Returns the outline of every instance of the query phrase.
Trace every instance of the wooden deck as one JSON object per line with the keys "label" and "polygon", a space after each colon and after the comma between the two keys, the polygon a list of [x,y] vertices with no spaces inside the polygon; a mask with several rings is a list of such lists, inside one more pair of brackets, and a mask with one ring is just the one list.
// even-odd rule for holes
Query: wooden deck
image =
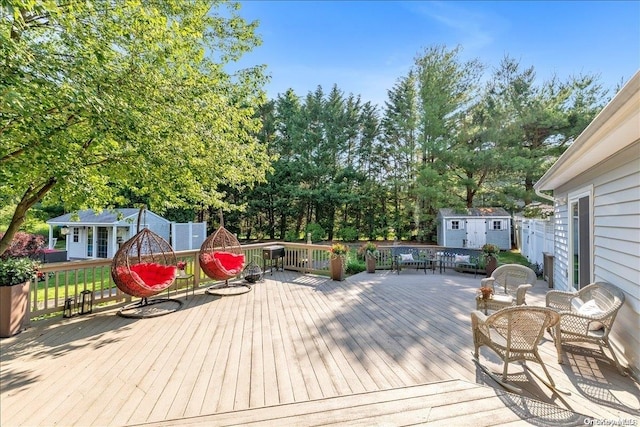
{"label": "wooden deck", "polygon": [[[565,363],[560,366],[550,336],[541,346],[542,356],[559,386],[571,390],[571,395],[554,395],[536,377],[518,365],[510,366],[510,381],[524,389],[523,397],[507,393],[473,363],[469,313],[475,307],[474,296],[481,277],[456,273],[436,274],[404,270],[400,276],[385,270],[373,274],[361,273],[339,283],[320,276],[283,272],[268,275],[247,294],[218,298],[200,291],[194,296],[178,296],[184,303],[182,309],[170,315],[148,319],[124,319],[109,310],[82,317],[34,323],[29,330],[0,342],[0,422],[1,426],[100,425],[356,425],[586,425],[585,418],[638,422],[640,415],[640,386],[630,378],[619,375],[614,366],[594,352],[577,348],[565,353]],[[535,305],[543,305],[546,283],[538,281],[529,300]],[[482,349],[481,358],[488,366],[500,370],[490,350]],[[534,372],[542,372],[535,363],[527,364]]]}

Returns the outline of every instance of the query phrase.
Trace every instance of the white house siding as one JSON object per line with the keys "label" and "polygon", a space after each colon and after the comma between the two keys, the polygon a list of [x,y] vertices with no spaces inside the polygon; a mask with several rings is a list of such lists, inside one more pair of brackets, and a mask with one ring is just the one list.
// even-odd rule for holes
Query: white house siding
{"label": "white house siding", "polygon": [[[625,347],[620,349],[631,366],[637,370],[640,365],[640,169],[640,141],[635,143],[557,190],[553,195],[565,197],[571,190],[593,185],[592,212],[592,253],[593,261],[592,282],[604,281],[616,285],[626,293],[626,301],[619,313],[612,334],[613,339],[616,343],[625,342]],[[556,254],[554,278],[556,288],[568,289],[566,268],[568,264],[567,217],[567,206],[565,205],[556,210]]]}
{"label": "white house siding", "polygon": [[553,262],[553,283],[555,288],[560,290],[567,291],[571,288],[568,283],[569,277],[569,223],[568,208],[567,204],[561,205],[556,204],[553,222],[553,227],[555,235],[555,240],[553,248],[554,259]]}
{"label": "white house siding", "polygon": [[[68,259],[86,258],[86,254],[87,248],[86,244],[87,242],[87,235],[85,227],[70,227],[70,233],[66,237],[66,249],[68,253]],[[75,230],[77,230],[78,236],[78,242],[73,242]]]}

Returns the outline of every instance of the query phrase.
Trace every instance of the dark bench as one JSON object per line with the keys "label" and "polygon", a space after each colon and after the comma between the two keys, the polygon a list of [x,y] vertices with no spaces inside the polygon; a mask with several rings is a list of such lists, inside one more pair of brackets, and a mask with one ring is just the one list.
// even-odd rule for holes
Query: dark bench
{"label": "dark bench", "polygon": [[453,268],[457,271],[466,272],[473,272],[475,277],[479,271],[481,272],[482,251],[478,249],[462,248],[441,248],[437,253],[437,257],[439,261],[440,272],[446,271],[446,267]]}
{"label": "dark bench", "polygon": [[427,266],[432,269],[432,272],[435,273],[435,266],[437,262],[435,255],[435,250],[431,248],[422,248],[406,246],[395,246],[391,248],[392,260],[392,270],[396,270],[399,275],[402,266],[416,266],[416,270],[422,268],[426,275]]}

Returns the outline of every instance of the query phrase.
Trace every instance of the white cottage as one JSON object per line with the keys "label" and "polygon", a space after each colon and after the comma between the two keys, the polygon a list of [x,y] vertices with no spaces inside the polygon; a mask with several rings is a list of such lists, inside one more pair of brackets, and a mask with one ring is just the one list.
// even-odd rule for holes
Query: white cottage
{"label": "white cottage", "polygon": [[497,245],[502,250],[511,250],[511,215],[503,208],[484,207],[486,208],[452,209],[440,209],[437,216],[437,242],[439,246],[462,248],[472,248],[479,249],[486,243]]}
{"label": "white cottage", "polygon": [[555,203],[554,270],[553,281],[554,287],[561,290],[576,290],[590,283],[600,281],[609,282],[625,292],[626,300],[617,317],[612,332],[612,338],[619,350],[625,357],[636,378],[640,378],[640,71],[631,79],[601,112],[558,160],[534,186],[536,192],[552,190]]}
{"label": "white cottage", "polygon": [[[67,234],[66,239],[66,247],[68,259],[112,258],[121,244],[136,234],[138,217],[140,210],[136,208],[124,208],[112,210],[103,210],[100,214],[90,210],[85,210],[60,216],[47,221],[49,228],[49,241],[52,241],[53,233],[53,227],[62,227],[62,232]],[[168,241],[170,241],[171,222],[164,218],[146,209],[142,215],[140,228],[148,228]]]}

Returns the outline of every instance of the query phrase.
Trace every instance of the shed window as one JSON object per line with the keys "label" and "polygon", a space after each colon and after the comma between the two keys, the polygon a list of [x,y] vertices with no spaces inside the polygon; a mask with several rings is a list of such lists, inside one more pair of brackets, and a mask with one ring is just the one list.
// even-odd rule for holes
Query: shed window
{"label": "shed window", "polygon": [[448,229],[453,230],[457,230],[461,229],[461,221],[459,220],[449,220],[448,223]]}
{"label": "shed window", "polygon": [[506,225],[504,220],[492,220],[491,225],[491,230],[501,230],[506,229],[505,225]]}
{"label": "shed window", "polygon": [[78,243],[79,241],[79,229],[78,227],[74,227],[73,230],[73,241],[74,243]]}

